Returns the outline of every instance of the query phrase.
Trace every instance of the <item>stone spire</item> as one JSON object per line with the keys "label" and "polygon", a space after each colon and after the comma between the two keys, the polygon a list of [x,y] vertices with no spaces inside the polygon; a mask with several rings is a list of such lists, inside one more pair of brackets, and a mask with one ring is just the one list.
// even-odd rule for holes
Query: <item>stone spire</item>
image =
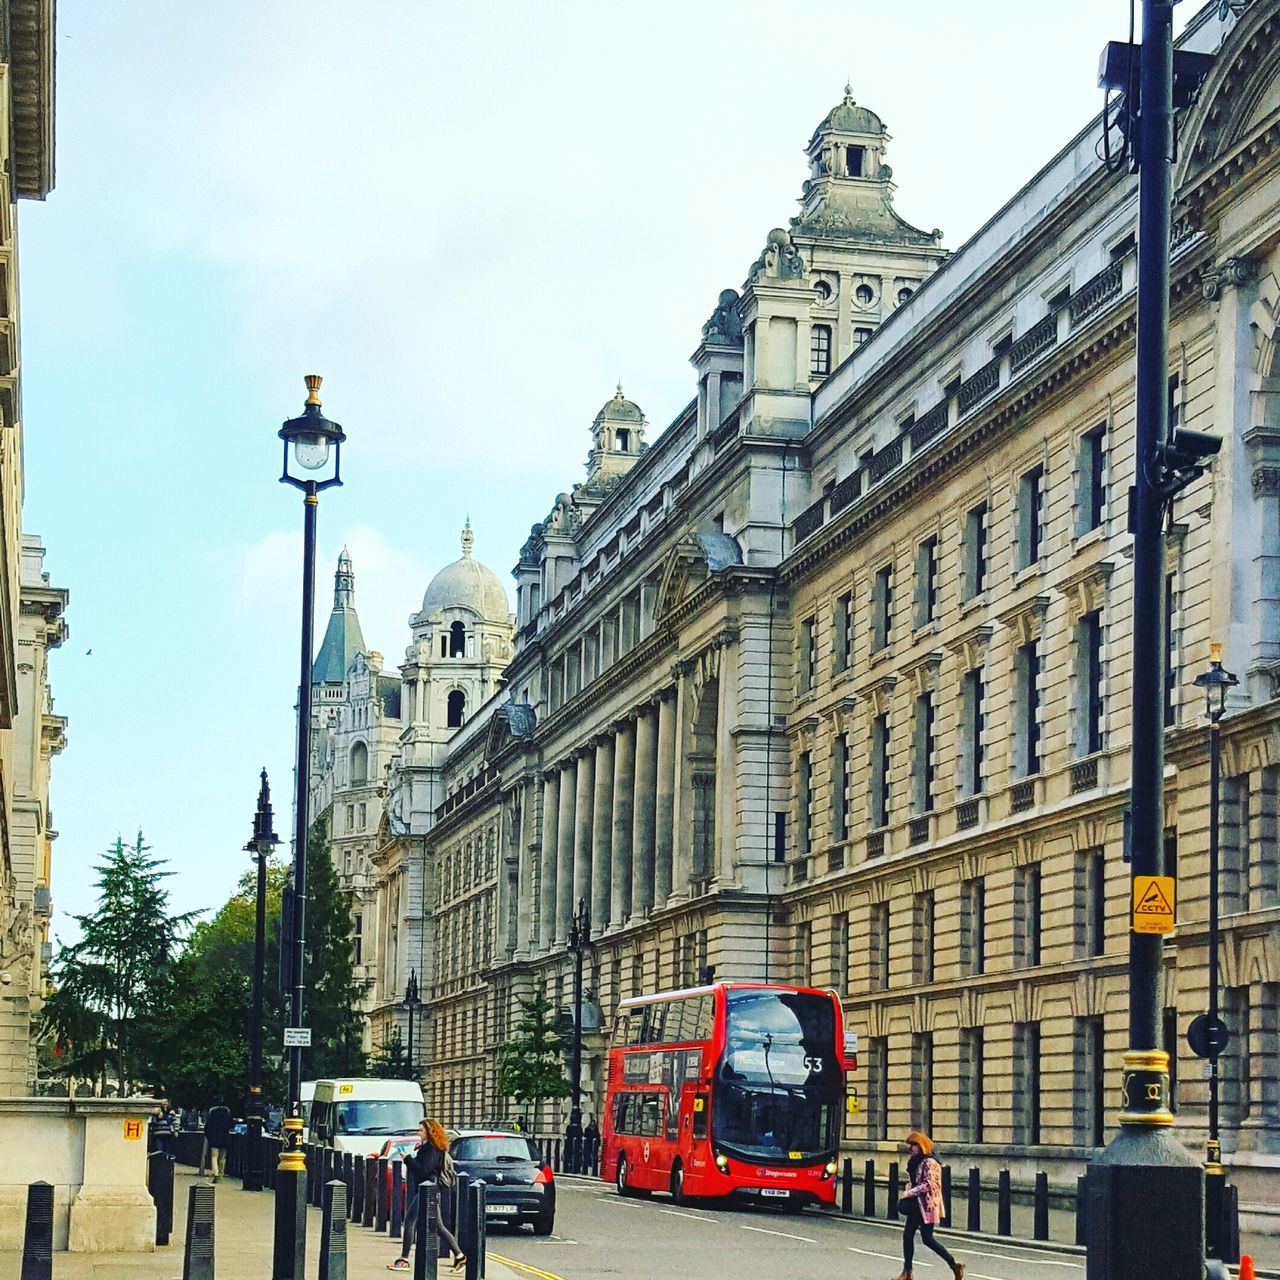
{"label": "stone spire", "polygon": [[352,661],[358,652],[367,652],[354,604],[354,574],[349,554],[345,546],[339,557],[335,575],[334,604],[319,652],[313,664],[312,684],[341,684]]}
{"label": "stone spire", "polygon": [[344,547],[339,557],[335,577],[334,608],[354,608],[354,575],[348,549]]}
{"label": "stone spire", "polygon": [[475,539],[468,513],[461,536],[461,547],[464,558],[471,558]]}

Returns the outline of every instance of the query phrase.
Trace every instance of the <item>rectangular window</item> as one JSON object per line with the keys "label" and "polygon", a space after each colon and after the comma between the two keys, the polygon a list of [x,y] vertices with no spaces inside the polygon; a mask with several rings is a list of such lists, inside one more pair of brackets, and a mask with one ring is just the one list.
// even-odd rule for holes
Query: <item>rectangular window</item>
{"label": "rectangular window", "polygon": [[846,912],[831,916],[831,966],[830,981],[833,988],[843,997],[848,991],[849,947],[849,916]]}
{"label": "rectangular window", "polygon": [[844,594],[837,599],[835,605],[834,630],[834,670],[838,672],[847,670],[851,666],[853,647],[853,598],[851,594]]}
{"label": "rectangular window", "polygon": [[975,1143],[983,1142],[984,1031],[980,1026],[960,1029],[959,1093],[957,1115],[958,1129],[963,1139]]}
{"label": "rectangular window", "polygon": [[982,502],[970,510],[965,517],[963,541],[963,583],[965,599],[971,599],[985,590],[987,573],[987,502]]}
{"label": "rectangular window", "polygon": [[963,973],[973,976],[985,973],[985,883],[981,876],[961,882],[961,965]]}
{"label": "rectangular window", "polygon": [[810,376],[825,376],[830,373],[832,361],[832,327],[824,324],[813,324],[810,333]]}
{"label": "rectangular window", "polygon": [[872,720],[871,746],[870,795],[870,815],[872,828],[886,827],[890,819],[890,787],[891,765],[888,714],[880,714]]}
{"label": "rectangular window", "polygon": [[812,950],[811,927],[810,922],[802,922],[795,925],[794,945],[793,978],[796,985],[809,987],[811,980],[811,967],[810,963]]}
{"label": "rectangular window", "polygon": [[1251,821],[1251,779],[1248,773],[1223,778],[1221,794],[1220,856],[1221,862],[1221,910],[1225,915],[1250,910],[1249,875],[1249,837]]}
{"label": "rectangular window", "polygon": [[911,1105],[913,1125],[917,1125],[926,1133],[932,1132],[932,1103],[934,1082],[933,1053],[933,1033],[913,1033],[912,1040]]}
{"label": "rectangular window", "polygon": [[873,335],[874,330],[869,327],[860,327],[854,328],[854,341],[857,346],[863,345],[870,340]]}
{"label": "rectangular window", "polygon": [[1100,424],[1082,435],[1079,442],[1078,465],[1079,493],[1077,533],[1082,535],[1101,526],[1103,521],[1105,497],[1105,445],[1106,429],[1105,424]]}
{"label": "rectangular window", "polygon": [[959,766],[959,787],[962,798],[967,798],[981,794],[984,788],[983,780],[984,684],[981,668],[977,668],[965,673],[962,679]]}
{"label": "rectangular window", "polygon": [[916,894],[913,903],[913,945],[912,949],[914,981],[918,984],[929,984],[935,980],[935,955],[936,903],[934,890],[925,890]]}
{"label": "rectangular window", "polygon": [[1015,699],[1014,748],[1014,766],[1017,776],[1027,777],[1039,774],[1041,766],[1039,744],[1039,689],[1040,661],[1037,641],[1033,640],[1017,648],[1015,655],[1014,688]]}
{"label": "rectangular window", "polygon": [[1223,1088],[1222,1099],[1225,1124],[1232,1127],[1237,1126],[1250,1118],[1253,1088],[1251,1044],[1253,1029],[1249,986],[1225,987],[1224,996],[1223,1019],[1231,1031],[1231,1039],[1220,1061]]}
{"label": "rectangular window", "polygon": [[1105,1055],[1103,1019],[1097,1016],[1076,1018],[1076,1068],[1074,1076],[1074,1101],[1076,1140],[1078,1144],[1099,1147],[1105,1145]]}
{"label": "rectangular window", "polygon": [[363,961],[363,939],[362,935],[363,923],[363,915],[358,913],[353,915],[353,963],[358,967]]}
{"label": "rectangular window", "polygon": [[1040,864],[1036,863],[1015,868],[1014,887],[1014,948],[1015,964],[1021,968],[1034,967],[1041,963],[1041,922],[1042,876]]}
{"label": "rectangular window", "polygon": [[1096,610],[1082,615],[1075,627],[1076,652],[1077,750],[1078,755],[1089,755],[1103,750],[1104,707],[1102,692],[1102,627],[1100,613]]}
{"label": "rectangular window", "polygon": [[924,540],[917,548],[914,611],[914,626],[919,629],[935,619],[937,607],[938,540],[935,535]]}
{"label": "rectangular window", "polygon": [[872,652],[881,650],[890,643],[892,620],[892,565],[885,565],[876,572],[873,584],[872,601]]}
{"label": "rectangular window", "polygon": [[1166,656],[1164,690],[1164,725],[1171,728],[1177,724],[1177,693],[1178,669],[1177,659],[1178,639],[1176,626],[1177,608],[1176,577],[1173,572],[1166,575],[1165,592]]}
{"label": "rectangular window", "polygon": [[1039,1145],[1041,1141],[1040,1033],[1039,1023],[1014,1024],[1013,1073],[1014,1097],[1014,1142],[1020,1145]]}
{"label": "rectangular window", "polygon": [[1094,957],[1104,955],[1106,939],[1105,890],[1105,853],[1101,848],[1084,851],[1078,855],[1076,866],[1075,911],[1075,953],[1078,958]]}
{"label": "rectangular window", "polygon": [[1176,1007],[1165,1007],[1162,1012],[1161,1046],[1169,1056],[1169,1099],[1170,1109],[1175,1115],[1178,1110],[1178,1057],[1180,1049],[1178,1030],[1178,1019]]}
{"label": "rectangular window", "polygon": [[870,1140],[885,1141],[888,1136],[888,1048],[887,1039],[883,1037],[874,1037],[869,1039],[867,1047],[867,1135]]}
{"label": "rectangular window", "polygon": [[927,693],[916,699],[913,723],[913,754],[912,769],[914,810],[917,814],[930,812],[934,808],[935,776],[934,768],[935,724],[934,697],[932,693]]}
{"label": "rectangular window", "polygon": [[1017,511],[1017,569],[1024,569],[1038,562],[1040,555],[1043,529],[1044,465],[1036,465],[1019,479]]}
{"label": "rectangular window", "polygon": [[817,637],[816,618],[805,619],[801,624],[799,664],[800,688],[801,694],[809,692],[814,688],[816,681],[817,659]]}
{"label": "rectangular window", "polygon": [[850,774],[850,761],[849,740],[847,735],[841,735],[834,740],[833,747],[831,781],[832,838],[836,844],[847,840],[849,836]]}
{"label": "rectangular window", "polygon": [[1168,430],[1170,434],[1181,424],[1180,376],[1176,373],[1169,376],[1168,381],[1167,410]]}
{"label": "rectangular window", "polygon": [[808,855],[812,848],[812,758],[810,752],[804,752],[799,755],[798,768],[797,820],[797,847],[799,855],[803,857]]}
{"label": "rectangular window", "polygon": [[870,976],[870,988],[875,991],[886,991],[889,986],[890,952],[890,918],[888,903],[876,903],[871,905],[868,935]]}

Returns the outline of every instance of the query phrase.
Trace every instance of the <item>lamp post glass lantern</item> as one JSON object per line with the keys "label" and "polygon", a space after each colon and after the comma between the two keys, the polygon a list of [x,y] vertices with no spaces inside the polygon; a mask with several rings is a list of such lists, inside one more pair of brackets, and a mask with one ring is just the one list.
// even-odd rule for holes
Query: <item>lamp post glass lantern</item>
{"label": "lamp post glass lantern", "polygon": [[[308,393],[302,414],[283,423],[278,434],[284,445],[281,481],[304,492],[303,571],[294,804],[294,865],[289,905],[288,1028],[303,1029],[305,918],[314,607],[314,588],[318,495],[322,490],[340,485],[340,453],[345,431],[321,413],[320,376],[308,374],[304,380]],[[288,1092],[276,1184],[273,1280],[302,1280],[305,1258],[306,1206],[306,1177],[301,1109],[302,1035],[296,1035],[289,1049]]]}
{"label": "lamp post glass lantern", "polygon": [[246,1110],[246,1150],[242,1190],[259,1191],[263,1186],[262,1139],[265,1111],[262,1093],[263,1035],[263,987],[265,948],[266,863],[280,841],[274,831],[268,776],[264,766],[260,776],[260,788],[251,839],[244,847],[256,861],[255,925]]}
{"label": "lamp post glass lantern", "polygon": [[407,1080],[416,1078],[414,1055],[414,1024],[415,1012],[422,1004],[419,994],[419,985],[415,969],[411,969],[402,1005],[408,1011],[408,1037],[405,1068]]}
{"label": "lamp post glass lantern", "polygon": [[1207,1058],[1209,1066],[1208,1133],[1205,1166],[1205,1204],[1206,1250],[1209,1257],[1225,1260],[1231,1232],[1224,1232],[1225,1170],[1221,1162],[1219,1122],[1219,1059],[1229,1040],[1228,1030],[1219,1017],[1219,949],[1221,720],[1225,714],[1228,690],[1239,683],[1237,676],[1223,668],[1220,643],[1210,645],[1210,668],[1195,678],[1194,684],[1205,691],[1209,744],[1210,779],[1208,921],[1208,1014],[1194,1020],[1188,1033],[1194,1052]]}

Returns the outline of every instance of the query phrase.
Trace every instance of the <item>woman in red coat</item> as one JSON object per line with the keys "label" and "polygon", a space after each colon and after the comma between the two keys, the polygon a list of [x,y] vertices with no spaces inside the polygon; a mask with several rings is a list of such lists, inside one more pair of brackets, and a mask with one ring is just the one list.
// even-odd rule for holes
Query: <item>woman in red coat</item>
{"label": "woman in red coat", "polygon": [[906,1204],[903,1237],[904,1269],[896,1280],[912,1280],[912,1265],[914,1253],[914,1238],[917,1231],[926,1246],[941,1257],[951,1269],[955,1280],[963,1280],[965,1265],[956,1262],[947,1249],[934,1239],[934,1228],[943,1217],[943,1205],[940,1164],[933,1155],[933,1143],[927,1135],[914,1131],[907,1135],[908,1160],[907,1164],[908,1186],[904,1193]]}

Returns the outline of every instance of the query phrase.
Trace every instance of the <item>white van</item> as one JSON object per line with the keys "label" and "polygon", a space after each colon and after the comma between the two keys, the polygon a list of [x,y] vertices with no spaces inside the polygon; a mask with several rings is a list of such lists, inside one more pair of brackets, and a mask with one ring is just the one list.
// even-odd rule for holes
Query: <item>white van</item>
{"label": "white van", "polygon": [[426,1110],[421,1087],[417,1082],[379,1079],[333,1079],[316,1081],[310,1108],[307,1138],[309,1142],[343,1151],[365,1154],[379,1146],[388,1136],[415,1135]]}

